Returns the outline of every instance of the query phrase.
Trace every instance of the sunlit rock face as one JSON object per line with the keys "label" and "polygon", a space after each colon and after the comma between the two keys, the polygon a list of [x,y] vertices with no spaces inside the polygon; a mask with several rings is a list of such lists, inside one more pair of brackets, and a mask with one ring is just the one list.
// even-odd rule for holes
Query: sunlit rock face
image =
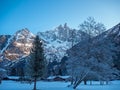
{"label": "sunlit rock face", "polygon": [[[1,52],[0,50],[0,58],[1,62],[3,60],[10,60],[8,61],[19,60],[21,58],[26,56],[29,55],[31,47],[32,47],[32,44],[35,37],[35,35],[34,35],[27,29],[23,29],[18,31],[13,35],[9,36],[4,36],[2,37],[1,35],[0,39],[1,41],[0,43],[1,47],[0,48]],[[2,46],[3,45],[4,43],[4,46]]]}

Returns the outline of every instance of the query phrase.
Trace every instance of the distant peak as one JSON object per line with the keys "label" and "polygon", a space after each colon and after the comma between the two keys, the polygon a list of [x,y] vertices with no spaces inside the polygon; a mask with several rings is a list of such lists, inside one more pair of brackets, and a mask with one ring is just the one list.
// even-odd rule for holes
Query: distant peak
{"label": "distant peak", "polygon": [[15,35],[17,36],[21,36],[21,35],[25,36],[29,36],[34,37],[36,36],[30,32],[27,28],[23,28],[25,29],[22,29],[16,32]]}
{"label": "distant peak", "polygon": [[[19,30],[15,33],[16,35],[19,34],[23,34],[27,35],[28,34],[32,34],[27,28],[26,28]],[[33,35],[33,36],[34,36],[35,35]]]}
{"label": "distant peak", "polygon": [[25,29],[22,29],[16,32],[19,33],[23,33],[21,32],[25,33],[23,32],[29,33],[30,32],[27,28],[23,28]]}
{"label": "distant peak", "polygon": [[69,25],[68,27],[67,23],[63,24],[64,25],[61,24],[56,28],[60,29],[64,29],[62,30],[66,29],[65,30],[69,28]]}
{"label": "distant peak", "polygon": [[67,27],[67,23],[66,24],[65,22],[64,27]]}
{"label": "distant peak", "polygon": [[60,29],[64,27],[60,24],[57,28]]}

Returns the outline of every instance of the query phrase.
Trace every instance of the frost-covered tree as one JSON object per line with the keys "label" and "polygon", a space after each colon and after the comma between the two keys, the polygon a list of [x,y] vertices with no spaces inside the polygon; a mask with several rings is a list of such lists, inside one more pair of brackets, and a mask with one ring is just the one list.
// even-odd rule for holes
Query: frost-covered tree
{"label": "frost-covered tree", "polygon": [[83,81],[86,76],[90,71],[90,68],[93,66],[91,66],[93,62],[89,60],[91,58],[88,58],[87,49],[87,44],[79,46],[78,44],[76,45],[71,49],[67,51],[69,52],[66,53],[68,53],[67,68],[68,73],[71,75],[72,79],[71,84],[73,87],[74,88],[75,88]]}
{"label": "frost-covered tree", "polygon": [[[108,43],[107,40],[102,39],[102,40],[99,38],[97,38],[102,36],[100,35],[105,29],[104,25],[99,23],[96,23],[94,19],[90,17],[80,25],[80,29],[88,34],[88,37],[76,45],[74,46],[67,52],[68,54],[67,68],[68,72],[73,78],[72,85],[74,89],[83,81],[86,81],[88,79],[93,79],[93,78],[89,76],[95,76],[95,79],[103,80],[107,79],[108,80],[113,74],[113,72],[116,71],[112,69],[113,62],[113,57],[112,57],[114,53],[113,52],[114,45],[112,45],[112,42]],[[91,78],[88,78],[89,77]]]}
{"label": "frost-covered tree", "polygon": [[[87,33],[88,36],[87,37],[85,36],[84,35],[83,39],[85,42],[86,46],[85,50],[86,48],[86,54],[87,54],[86,58],[89,59],[90,57],[91,52],[90,51],[94,46],[94,42],[93,41],[94,37],[98,36],[106,30],[105,26],[101,23],[94,21],[96,20],[92,17],[88,17],[87,20],[86,20],[81,24],[79,25],[80,31],[84,31],[82,32]],[[84,79],[85,85],[86,83],[86,79]]]}
{"label": "frost-covered tree", "polygon": [[[73,88],[76,88],[82,81],[87,80],[92,80],[90,79],[94,80],[107,81],[115,78],[115,76],[114,75],[118,73],[116,69],[113,68],[113,59],[114,51],[113,53],[114,47],[115,46],[111,44],[113,43],[108,43],[108,39],[107,42],[105,39],[105,41],[103,40],[99,40],[101,41],[97,41],[97,43],[95,43],[93,47],[89,45],[91,45],[90,43],[88,46],[87,42],[82,42],[73,47],[72,49],[68,50],[68,55],[67,68],[68,72],[72,77],[73,75],[73,80],[72,84]],[[91,47],[89,51],[89,54],[88,52],[88,48],[86,47]]]}
{"label": "frost-covered tree", "polygon": [[[115,42],[117,48],[116,53],[117,57],[115,57],[114,62],[116,68],[120,71],[120,41],[119,42]],[[120,40],[119,38],[117,39]]]}
{"label": "frost-covered tree", "polygon": [[94,21],[96,20],[92,17],[88,17],[87,20],[86,20],[81,24],[79,26],[80,30],[88,34],[90,39],[91,36],[91,38],[100,34],[106,30],[105,26],[104,25],[104,24]]}
{"label": "frost-covered tree", "polygon": [[114,68],[113,69],[114,63],[113,64],[114,60],[113,56],[114,56],[116,55],[114,51],[116,51],[116,49],[115,44],[109,39],[111,38],[107,39],[107,38],[105,39],[98,39],[100,40],[96,39],[99,41],[96,41],[92,50],[91,51],[91,56],[93,56],[96,60],[97,63],[96,66],[94,66],[92,70],[98,73],[96,74],[99,75],[98,79],[100,80],[107,81],[113,79],[115,79],[116,76],[114,76],[118,74],[118,70]]}
{"label": "frost-covered tree", "polygon": [[31,51],[29,58],[28,56],[27,70],[27,75],[33,79],[34,81],[34,86],[33,90],[36,90],[36,85],[37,79],[38,79],[42,78],[45,72],[45,62],[44,53],[42,41],[40,40],[38,36],[37,35],[34,41],[33,46],[33,47]]}

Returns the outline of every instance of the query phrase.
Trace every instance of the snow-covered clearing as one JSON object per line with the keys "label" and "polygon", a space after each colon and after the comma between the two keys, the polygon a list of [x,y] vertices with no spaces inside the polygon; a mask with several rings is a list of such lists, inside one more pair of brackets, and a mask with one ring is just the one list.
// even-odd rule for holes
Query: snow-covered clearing
{"label": "snow-covered clearing", "polygon": [[[82,85],[84,84],[79,85],[79,87],[75,90],[120,90],[120,81],[112,81],[108,84],[110,85],[99,85],[99,83],[97,82],[93,82],[93,85]],[[71,88],[69,88],[66,86],[70,83],[69,82],[65,83],[67,82],[48,82],[40,81],[38,82],[37,83],[37,89],[40,90],[74,90]],[[32,90],[33,88],[33,84],[29,85],[31,84],[17,82],[15,81],[2,81],[2,84],[0,84],[0,90]]]}

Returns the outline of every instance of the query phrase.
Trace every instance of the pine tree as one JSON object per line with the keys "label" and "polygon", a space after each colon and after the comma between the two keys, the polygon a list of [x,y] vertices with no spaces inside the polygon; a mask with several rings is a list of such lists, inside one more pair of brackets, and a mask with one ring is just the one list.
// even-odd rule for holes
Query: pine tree
{"label": "pine tree", "polygon": [[45,72],[45,65],[44,52],[42,42],[39,38],[39,36],[36,36],[36,37],[33,44],[33,48],[31,49],[31,53],[28,59],[27,69],[28,67],[27,71],[27,75],[34,80],[34,86],[33,90],[36,90],[36,83],[38,79],[42,78]]}

